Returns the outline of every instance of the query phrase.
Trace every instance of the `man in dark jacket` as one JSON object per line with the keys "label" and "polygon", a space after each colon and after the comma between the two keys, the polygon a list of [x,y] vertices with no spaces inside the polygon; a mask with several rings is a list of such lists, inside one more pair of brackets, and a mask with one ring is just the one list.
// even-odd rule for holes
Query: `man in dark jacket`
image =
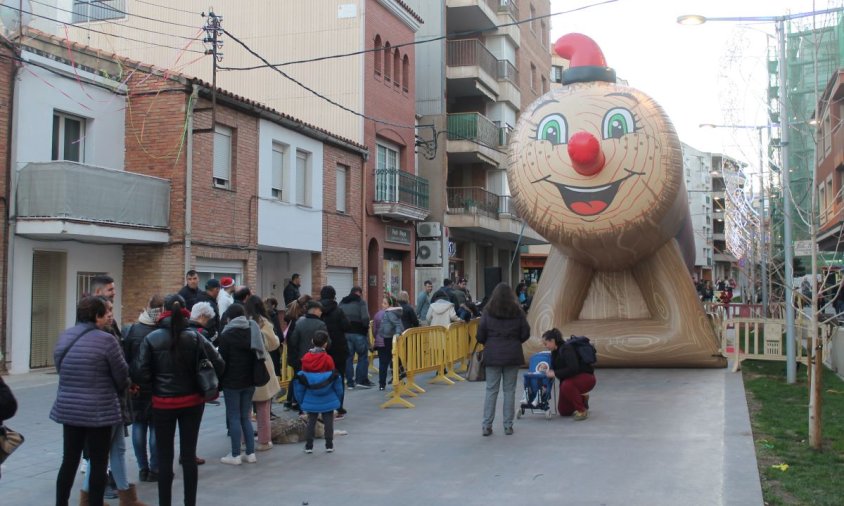
{"label": "man in dark jacket", "polygon": [[[345,375],[348,389],[353,389],[356,385],[361,388],[369,388],[373,386],[368,377],[368,354],[369,348],[368,337],[370,317],[366,303],[362,298],[362,288],[357,286],[352,288],[350,294],[342,299],[339,307],[349,320],[350,329],[345,336],[347,341],[348,355],[345,367]],[[357,369],[354,368],[354,359],[357,353]]]}
{"label": "man in dark jacket", "polygon": [[443,280],[443,286],[437,292],[442,292],[446,294],[448,298],[449,302],[453,303],[455,308],[459,306],[459,302],[453,288],[451,279],[447,278]]}
{"label": "man in dark jacket", "polygon": [[[293,331],[288,334],[286,341],[288,348],[288,352],[287,359],[288,365],[294,369],[294,378],[301,370],[301,360],[311,347],[311,340],[316,331],[320,330],[327,331],[326,324],[321,320],[322,310],[322,306],[319,302],[313,301],[308,301],[305,306],[306,314],[297,321]],[[299,409],[293,393],[293,388],[288,390],[287,403],[293,408]]]}
{"label": "man in dark jacket", "polygon": [[297,300],[300,296],[300,277],[298,273],[294,273],[291,278],[288,284],[285,288],[283,292],[284,302],[285,300],[285,306],[289,305],[291,301]]}
{"label": "man in dark jacket", "polygon": [[[336,291],[332,286],[326,285],[321,290],[320,295],[321,299],[319,303],[323,306],[322,319],[325,323],[331,340],[328,350],[329,355],[333,358],[338,373],[342,376],[347,362],[348,354],[348,346],[345,335],[352,329],[349,320],[343,311],[336,302]],[[338,418],[342,418],[347,411],[343,408],[343,399],[341,399],[341,406],[338,410]]]}
{"label": "man in dark jacket", "polygon": [[186,272],[185,277],[186,284],[178,293],[185,301],[186,309],[190,310],[199,297],[200,293],[198,288],[199,276],[196,270],[192,269]]}

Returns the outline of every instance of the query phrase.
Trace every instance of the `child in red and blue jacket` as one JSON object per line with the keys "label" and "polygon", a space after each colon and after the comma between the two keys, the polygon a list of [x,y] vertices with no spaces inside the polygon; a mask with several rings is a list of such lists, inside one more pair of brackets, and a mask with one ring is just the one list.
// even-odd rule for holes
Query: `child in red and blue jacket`
{"label": "child in red and blue jacket", "polygon": [[326,351],[329,340],[329,336],[326,331],[320,330],[313,335],[312,342],[314,346],[302,357],[302,369],[298,374],[293,386],[295,394],[295,398],[299,401],[300,407],[308,416],[305,453],[312,453],[315,430],[317,419],[321,416],[324,426],[325,448],[328,453],[334,452],[333,439],[333,433],[334,411],[340,407],[343,394],[343,386],[342,377],[337,373],[333,359]]}

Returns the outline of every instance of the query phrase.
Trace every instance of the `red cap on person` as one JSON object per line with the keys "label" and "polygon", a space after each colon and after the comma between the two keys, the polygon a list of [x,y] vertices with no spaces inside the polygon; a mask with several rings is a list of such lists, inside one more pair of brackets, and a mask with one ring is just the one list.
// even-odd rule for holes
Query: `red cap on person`
{"label": "red cap on person", "polygon": [[233,286],[234,282],[233,278],[229,277],[222,277],[220,281],[221,287],[225,289],[225,288],[229,288]]}

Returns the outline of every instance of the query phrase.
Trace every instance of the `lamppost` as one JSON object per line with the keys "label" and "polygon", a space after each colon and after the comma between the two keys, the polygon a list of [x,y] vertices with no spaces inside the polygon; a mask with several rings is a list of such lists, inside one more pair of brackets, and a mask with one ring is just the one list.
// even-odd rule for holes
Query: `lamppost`
{"label": "lamppost", "polygon": [[[758,211],[760,226],[759,243],[760,271],[763,312],[763,317],[767,317],[769,302],[769,281],[767,273],[767,262],[765,242],[766,237],[765,228],[765,221],[766,215],[765,211],[764,172],[763,139],[762,131],[777,125],[723,125],[717,124],[705,123],[698,126],[701,128],[714,128],[747,129],[756,130],[758,134],[759,150],[759,180],[760,196],[758,200]],[[753,292],[755,295],[755,286]]]}
{"label": "lamppost", "polygon": [[[795,313],[794,309],[792,217],[790,179],[788,167],[789,147],[789,117],[787,101],[784,97],[779,100],[781,127],[781,143],[784,225],[784,238],[786,333],[787,383],[792,384],[796,382]],[[723,22],[774,22],[776,26],[778,45],[779,89],[783,96],[787,91],[786,73],[787,69],[787,58],[785,50],[786,31],[785,26],[786,21],[819,15],[841,12],[844,8],[832,8],[816,11],[791,14],[780,16],[716,17],[707,17],[700,15],[682,15],[677,18],[677,23],[685,25],[699,25],[709,21]]]}

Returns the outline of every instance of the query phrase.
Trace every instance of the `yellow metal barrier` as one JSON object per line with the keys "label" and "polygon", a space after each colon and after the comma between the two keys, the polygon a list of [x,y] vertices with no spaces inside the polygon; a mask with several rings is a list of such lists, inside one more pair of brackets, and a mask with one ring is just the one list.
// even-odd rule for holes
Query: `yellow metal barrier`
{"label": "yellow metal barrier", "polygon": [[375,343],[373,327],[373,321],[370,321],[369,324],[368,336],[369,354],[369,367],[368,372],[379,373],[378,368],[374,366],[375,359],[377,358],[377,351],[374,344]]}
{"label": "yellow metal barrier", "polygon": [[[415,397],[419,393],[425,393],[424,389],[415,382],[416,374],[433,371],[437,373],[428,383],[442,383],[448,385],[454,385],[453,381],[446,376],[445,371],[447,361],[446,342],[447,330],[443,327],[433,326],[407,329],[401,335],[394,338],[393,345],[393,375],[392,390],[388,395],[388,400],[380,407],[384,408],[397,404],[407,407],[415,406],[401,396],[405,395]],[[401,378],[400,372],[404,372],[405,378]]]}
{"label": "yellow metal barrier", "polygon": [[287,355],[288,347],[283,345],[280,362],[281,364],[280,371],[281,375],[277,379],[281,388],[285,390],[285,395],[277,397],[278,402],[286,402],[290,388],[290,383],[294,376],[294,368],[287,366]]}
{"label": "yellow metal barrier", "polygon": [[461,361],[465,364],[467,355],[466,346],[468,346],[468,324],[463,322],[456,322],[449,325],[446,331],[446,354],[445,358],[446,362],[446,377],[456,381],[464,381],[466,380],[457,373],[457,363]]}

